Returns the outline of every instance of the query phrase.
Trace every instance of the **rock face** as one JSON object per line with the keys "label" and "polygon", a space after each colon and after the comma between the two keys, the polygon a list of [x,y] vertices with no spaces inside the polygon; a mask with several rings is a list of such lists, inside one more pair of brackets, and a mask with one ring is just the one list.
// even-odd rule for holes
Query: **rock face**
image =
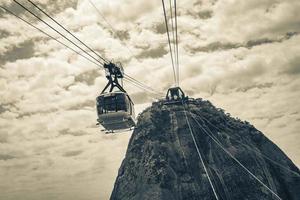
{"label": "rock face", "polygon": [[[125,158],[121,164],[110,200],[210,200],[217,199],[208,178],[215,189],[215,193],[220,200],[273,200],[277,199],[290,200],[300,200],[300,171],[282,151],[259,131],[247,122],[232,118],[229,114],[225,114],[223,110],[215,108],[210,102],[199,99],[190,102],[184,107],[180,105],[165,105],[161,102],[156,102],[139,116],[137,126],[130,140]],[[257,180],[235,161],[230,155],[235,158],[255,176]],[[192,133],[190,131],[187,119],[189,121]],[[203,158],[203,165],[199,157]]]}

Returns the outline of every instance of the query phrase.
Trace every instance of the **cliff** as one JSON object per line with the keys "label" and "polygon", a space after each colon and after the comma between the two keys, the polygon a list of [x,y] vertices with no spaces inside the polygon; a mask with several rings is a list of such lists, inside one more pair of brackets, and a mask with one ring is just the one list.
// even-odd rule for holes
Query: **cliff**
{"label": "cliff", "polygon": [[119,170],[110,200],[186,200],[201,199],[206,200],[217,199],[240,200],[244,199],[251,200],[270,200],[277,199],[300,200],[300,171],[282,151],[251,124],[232,117],[221,109],[215,108],[210,102],[197,99],[190,102],[186,105],[165,105],[161,102],[157,102],[143,112],[138,118],[138,122],[129,143],[126,155]]}

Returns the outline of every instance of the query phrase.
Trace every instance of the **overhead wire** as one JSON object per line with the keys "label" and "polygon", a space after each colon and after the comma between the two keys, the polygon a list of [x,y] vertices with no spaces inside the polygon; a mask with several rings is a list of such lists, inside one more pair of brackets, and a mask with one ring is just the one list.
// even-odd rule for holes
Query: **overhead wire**
{"label": "overhead wire", "polygon": [[166,11],[164,0],[162,0],[163,9],[164,15],[165,23],[167,34],[169,48],[171,59],[173,71],[174,80],[175,84],[177,83],[176,72],[174,62],[173,53],[172,51],[170,37],[169,32],[168,21]]}
{"label": "overhead wire", "polygon": [[[97,7],[93,2],[92,0],[89,0],[90,4],[94,7],[97,12],[110,28],[112,32],[115,37],[119,37],[119,36],[116,31],[112,24],[110,23]],[[153,93],[155,93],[161,95],[161,93],[156,91],[151,87],[144,84],[130,76],[124,73],[124,75],[128,77],[129,79],[133,79],[131,80],[137,83],[135,84],[141,85],[141,86],[146,88],[146,90],[148,90]],[[125,42],[121,41],[121,42],[128,50],[131,54],[131,55],[137,59],[137,61],[142,62],[137,58],[135,57],[132,51],[128,47]]]}
{"label": "overhead wire", "polygon": [[[178,128],[178,120],[176,114],[177,113],[170,108],[166,107],[166,110],[170,112],[170,122],[172,125],[172,131],[170,132],[173,132],[175,137],[176,137],[177,145],[178,145],[180,150],[182,154],[184,165],[187,172],[190,171],[189,166],[187,161],[186,156],[182,147],[182,143],[181,143],[179,135],[179,131],[178,129],[176,131],[175,127],[177,123],[177,128]],[[193,183],[191,189],[192,194],[196,194],[197,189],[196,189],[194,184]],[[173,115],[171,114],[172,112],[173,114]]]}
{"label": "overhead wire", "polygon": [[[68,46],[49,34],[25,20],[15,14],[7,9],[3,8],[4,9],[8,11],[9,11],[10,14],[12,14],[28,24],[33,27],[40,31],[49,37],[53,39],[64,46],[73,51],[79,55],[83,56],[84,58],[89,60],[89,61],[102,68],[103,68],[104,63],[101,62],[97,59],[91,55],[78,45],[72,41],[67,37],[53,27],[48,23],[39,17],[31,11],[26,7],[20,3],[18,1],[14,0],[17,4],[32,15],[40,21],[47,25],[47,26],[53,30],[65,39],[70,42],[94,60],[97,62],[92,61],[92,60],[87,58],[87,56],[85,56],[79,52]],[[135,82],[135,84],[134,85],[146,91],[159,94],[159,93],[152,89],[148,86],[131,77],[130,76],[128,81],[131,82]],[[42,12],[44,12],[46,16],[50,16],[44,11]],[[67,29],[65,30],[69,32]],[[93,51],[92,48],[91,51]]]}
{"label": "overhead wire", "polygon": [[179,87],[180,82],[180,78],[179,73],[180,75],[179,66],[179,53],[178,48],[179,50],[178,45],[178,30],[177,15],[177,0],[174,0],[174,4],[175,16],[175,33],[176,41],[175,39],[176,49],[176,54],[177,70],[177,83]]}
{"label": "overhead wire", "polygon": [[150,92],[148,93],[154,94],[158,97],[161,97],[160,93],[157,92],[148,88],[143,85],[139,84],[139,82],[137,82],[125,76],[124,79],[125,80],[129,81],[136,86],[144,90],[145,91]]}
{"label": "overhead wire", "polygon": [[126,81],[139,88],[145,91],[145,92],[149,92],[148,93],[153,95],[153,97],[157,97],[159,98],[162,97],[158,94],[151,91],[148,91],[150,90],[140,85],[135,82],[130,80],[131,79],[126,79],[128,78],[124,77],[124,81]]}
{"label": "overhead wire", "polygon": [[[90,47],[83,42],[76,36],[68,30],[62,25],[58,22],[52,17],[42,9],[36,4],[30,0],[26,0],[29,2],[36,8],[49,18],[55,23],[68,33],[74,38],[87,48],[92,52],[99,58],[103,61],[106,62],[110,62],[101,56],[95,51]],[[16,0],[13,1],[17,2]]]}
{"label": "overhead wire", "polygon": [[[115,29],[112,25],[101,12],[93,2],[92,0],[88,0],[90,3],[101,17],[106,23],[110,28],[112,32],[115,37],[119,38],[119,35]],[[142,62],[137,58],[136,58],[131,50],[126,44],[125,42],[120,39],[121,43],[123,44],[130,54],[140,62]]]}
{"label": "overhead wire", "polygon": [[172,0],[169,0],[169,4],[170,16],[171,23],[172,35],[172,40],[173,48],[174,56],[175,56],[174,58],[175,62],[174,61],[176,72],[176,86],[178,86],[178,82],[177,75],[178,77],[177,72],[178,74],[177,69],[177,64],[176,53],[175,34],[175,30],[173,16],[173,11]]}
{"label": "overhead wire", "polygon": [[[13,1],[40,21],[47,25],[50,28],[79,49],[84,53],[97,62],[93,61],[86,56],[72,48],[57,39],[39,28],[35,26],[29,22],[14,14],[14,16],[16,16],[23,21],[29,25],[35,28],[64,46],[69,49],[73,51],[77,54],[83,56],[83,57],[91,62],[96,65],[103,68],[104,63],[101,62],[96,58],[90,54],[85,50],[71,40],[44,20],[40,17],[35,14],[30,10],[22,4],[16,0]],[[61,27],[70,34],[82,44],[85,46],[96,55],[104,61],[105,60],[92,49],[89,47],[63,26],[54,19],[34,3],[32,1],[28,0],[31,4],[35,6],[37,9],[43,13],[58,25]],[[134,82],[136,83],[133,85],[140,86],[138,87],[144,89],[153,93],[160,94],[150,87],[136,80],[131,77],[130,76],[128,82]],[[13,14],[11,11],[8,13]]]}
{"label": "overhead wire", "polygon": [[17,1],[15,0],[13,1],[18,4],[21,7],[28,12],[37,19],[45,24],[50,28],[61,36],[74,45],[82,51],[87,55],[93,59],[98,62],[102,65],[105,63],[102,63],[97,59],[88,53],[82,48],[67,37],[63,34],[54,28],[48,23],[35,14],[30,10],[26,7]]}
{"label": "overhead wire", "polygon": [[[119,34],[118,36],[117,32],[113,26],[106,18],[93,2],[92,0],[88,0],[90,3],[101,17],[106,23],[110,28],[112,32],[115,37],[119,37]],[[172,9],[171,0],[170,1],[170,8],[172,24],[173,39],[173,43],[175,46],[175,41],[174,24],[173,20]],[[126,47],[133,57],[134,57],[140,62],[142,62],[139,59],[134,56],[133,52],[128,47],[125,42],[121,41],[122,44]],[[152,88],[148,86],[145,86],[148,88],[153,91],[153,88]],[[174,54],[175,56],[175,51],[176,51],[174,46]],[[178,82],[177,80],[177,84],[178,86]],[[175,12],[176,14],[176,11]]]}
{"label": "overhead wire", "polygon": [[56,38],[49,34],[44,31],[31,23],[28,21],[22,18],[14,13],[8,9],[2,6],[0,6],[0,8],[4,10],[8,13],[18,18],[30,26],[36,29],[45,35],[54,40],[65,47],[71,50],[77,54],[81,56],[87,60],[100,67],[102,67],[102,65],[98,64],[100,63],[97,63],[89,58],[83,54],[81,52],[77,51],[71,47],[70,47]]}
{"label": "overhead wire", "polygon": [[[243,142],[237,141],[235,141],[239,144],[247,148],[247,150],[251,151],[268,160],[279,167],[286,170],[287,171],[293,174],[298,177],[300,177],[300,174],[290,169],[276,161],[270,158],[266,155],[254,149],[253,149],[248,145],[241,143]],[[211,125],[212,126],[217,130],[221,132],[221,129],[217,127],[210,122],[204,117],[197,116],[202,120],[203,124],[204,122],[204,121]],[[225,131],[224,133],[228,135]],[[216,139],[220,142],[217,138]]]}
{"label": "overhead wire", "polygon": [[196,141],[192,130],[191,125],[189,121],[185,107],[185,104],[182,102],[185,117],[189,130],[190,133],[195,147],[199,157],[202,165],[205,171],[205,172],[207,175],[209,183],[213,191],[214,197],[215,195],[216,200],[219,200],[218,196],[216,192],[216,190],[213,184],[207,169],[207,167],[206,167],[200,151],[198,145]]}
{"label": "overhead wire", "polygon": [[142,86],[153,93],[160,95],[163,93],[155,91],[152,87],[146,85],[140,82],[134,78],[124,73],[124,76],[129,79],[130,79],[134,82],[135,82],[140,85]]}
{"label": "overhead wire", "polygon": [[[223,146],[218,140],[205,129],[204,129],[198,121],[199,120],[195,119],[192,115],[192,117],[198,125],[199,127],[202,131],[204,133],[212,139],[225,153],[229,156],[239,165],[252,177],[257,181],[273,195],[278,199],[281,200],[283,199],[277,195],[273,190],[264,183],[255,175],[246,167],[233,155],[224,147]],[[209,131],[211,132],[210,129]]]}
{"label": "overhead wire", "polygon": [[106,23],[109,27],[110,25],[110,28],[114,35],[115,34],[117,36],[118,36],[115,29],[114,28],[111,24],[100,11],[97,7],[93,2],[92,0],[88,0],[90,3],[101,17]]}
{"label": "overhead wire", "polygon": [[[118,36],[117,32],[113,26],[106,18],[97,7],[93,2],[92,0],[88,0],[93,7],[94,7],[97,12],[110,28],[112,32],[115,37],[119,37],[119,34]],[[143,86],[148,89],[152,92],[156,93],[160,95],[162,95],[162,93],[158,92],[157,92],[152,88],[140,82],[133,78],[128,75],[126,76],[133,81],[134,81],[138,84]],[[141,61],[137,58],[134,55],[132,51],[128,47],[125,42],[121,41],[122,44],[126,47],[133,57],[134,57],[138,60],[137,61],[141,63]],[[175,43],[175,37],[173,34],[174,40]],[[175,48],[174,49],[175,51]]]}

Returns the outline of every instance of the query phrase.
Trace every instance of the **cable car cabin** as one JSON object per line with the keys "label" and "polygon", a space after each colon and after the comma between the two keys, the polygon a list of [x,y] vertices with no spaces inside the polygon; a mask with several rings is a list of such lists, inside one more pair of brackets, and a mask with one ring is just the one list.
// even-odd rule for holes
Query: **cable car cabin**
{"label": "cable car cabin", "polygon": [[188,101],[188,97],[186,97],[184,93],[180,87],[172,87],[174,88],[169,88],[166,96],[166,102],[163,104],[181,104],[185,102],[187,99]]}
{"label": "cable car cabin", "polygon": [[130,98],[126,93],[122,92],[111,92],[109,93],[105,93],[98,96],[96,100],[97,102],[97,110],[98,118],[97,120],[106,130],[111,131],[131,128],[135,126],[135,120],[134,105]]}

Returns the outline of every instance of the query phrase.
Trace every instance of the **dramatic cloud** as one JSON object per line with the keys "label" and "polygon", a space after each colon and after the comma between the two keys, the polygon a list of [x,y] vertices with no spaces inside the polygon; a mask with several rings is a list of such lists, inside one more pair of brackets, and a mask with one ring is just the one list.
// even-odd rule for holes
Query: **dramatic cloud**
{"label": "dramatic cloud", "polygon": [[[62,199],[66,200],[97,199],[108,199],[119,167],[124,156],[130,135],[130,131],[107,136],[96,123],[95,99],[106,83],[104,71],[94,64],[0,9],[0,177],[0,199],[12,200],[19,199]],[[296,164],[300,167],[300,107],[298,102],[300,98],[300,29],[300,0],[253,0],[249,1],[231,0],[178,0],[178,24],[180,75],[180,85],[188,96],[206,98],[233,115],[253,124],[280,147]],[[35,2],[79,38],[107,59],[122,62],[127,74],[163,93],[174,83],[161,1],[111,0],[62,0],[58,1],[36,0]],[[0,5],[4,6],[66,44],[78,50],[52,30],[31,16],[11,0],[0,0]],[[135,103],[137,114],[159,97],[141,90],[128,82],[123,82]],[[26,0],[18,0],[66,35],[70,36],[40,13]]]}

